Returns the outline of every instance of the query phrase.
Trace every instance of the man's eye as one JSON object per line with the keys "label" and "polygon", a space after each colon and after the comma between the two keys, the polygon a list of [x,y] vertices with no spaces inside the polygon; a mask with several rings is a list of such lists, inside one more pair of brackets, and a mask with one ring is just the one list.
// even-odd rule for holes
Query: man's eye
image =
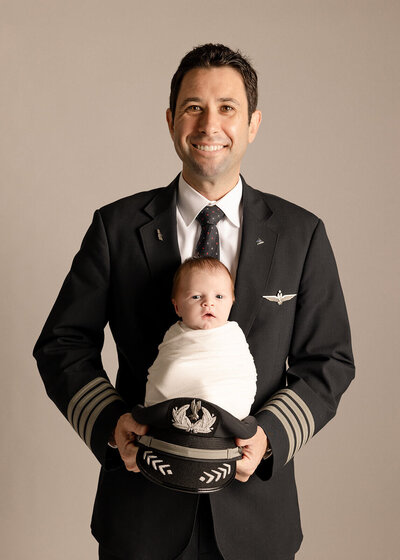
{"label": "man's eye", "polygon": [[192,106],[188,106],[186,110],[189,111],[193,112],[197,112],[201,110],[201,107],[197,105],[190,105]]}
{"label": "man's eye", "polygon": [[222,111],[225,112],[229,112],[233,111],[233,107],[228,105],[225,105],[221,107]]}

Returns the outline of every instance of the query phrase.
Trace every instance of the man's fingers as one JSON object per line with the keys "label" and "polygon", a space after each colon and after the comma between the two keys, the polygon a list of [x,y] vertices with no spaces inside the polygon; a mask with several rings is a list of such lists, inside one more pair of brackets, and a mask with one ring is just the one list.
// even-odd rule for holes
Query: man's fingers
{"label": "man's fingers", "polygon": [[120,417],[114,432],[114,437],[121,457],[127,469],[132,472],[140,472],[136,462],[136,457],[138,449],[135,443],[136,437],[138,435],[142,435],[146,434],[149,428],[147,425],[140,424],[134,419],[130,413],[126,413]]}
{"label": "man's fingers", "polygon": [[140,435],[144,435],[148,432],[149,428],[149,426],[147,425],[140,424],[135,421],[135,428],[136,429],[132,430],[135,434]]}
{"label": "man's fingers", "polygon": [[137,464],[136,459],[138,448],[133,442],[128,443],[122,451],[120,449],[120,454],[123,461],[127,470],[133,472],[140,472]]}
{"label": "man's fingers", "polygon": [[128,432],[132,432],[139,435],[144,435],[148,430],[148,426],[139,423],[134,419],[130,413],[126,413],[119,418],[116,428],[116,432],[121,431],[126,433]]}
{"label": "man's fingers", "polygon": [[241,482],[246,482],[254,472],[258,464],[254,458],[246,452],[246,448],[243,449],[243,454],[241,459],[237,461],[236,466],[236,474],[235,478]]}
{"label": "man's fingers", "polygon": [[124,419],[123,426],[127,431],[130,431],[138,435],[144,435],[148,430],[148,426],[139,423],[130,415]]}
{"label": "man's fingers", "polygon": [[243,448],[250,443],[253,438],[249,439],[246,440],[237,438],[235,441],[236,445]]}
{"label": "man's fingers", "polygon": [[237,468],[235,477],[238,481],[243,482],[247,482],[253,472],[251,463],[250,465],[249,463],[249,459],[245,457],[238,461],[237,462]]}
{"label": "man's fingers", "polygon": [[237,462],[237,466],[236,479],[242,482],[246,482],[254,472],[256,469],[266,451],[268,441],[265,433],[259,425],[256,433],[252,438],[245,440],[237,438],[234,443],[242,448],[242,459]]}

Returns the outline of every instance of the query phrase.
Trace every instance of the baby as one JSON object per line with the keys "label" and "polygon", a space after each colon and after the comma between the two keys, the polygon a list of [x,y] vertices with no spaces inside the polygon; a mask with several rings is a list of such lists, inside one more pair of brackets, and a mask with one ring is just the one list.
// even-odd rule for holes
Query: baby
{"label": "baby", "polygon": [[150,406],[169,399],[180,397],[190,397],[207,400],[219,406],[241,420],[249,415],[256,391],[256,369],[244,335],[238,324],[227,320],[234,301],[234,291],[233,282],[228,270],[219,260],[208,257],[188,259],[180,266],[175,275],[173,285],[172,300],[176,313],[183,320],[177,322],[167,331],[159,348],[158,356],[149,371],[146,389],[145,406]]}

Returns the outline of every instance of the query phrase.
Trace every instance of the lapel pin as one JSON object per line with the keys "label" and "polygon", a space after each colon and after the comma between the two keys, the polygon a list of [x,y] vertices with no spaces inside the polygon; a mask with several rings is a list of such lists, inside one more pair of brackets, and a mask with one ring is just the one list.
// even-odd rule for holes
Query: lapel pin
{"label": "lapel pin", "polygon": [[157,236],[159,241],[164,241],[163,236],[160,230],[160,229],[157,228]]}
{"label": "lapel pin", "polygon": [[259,237],[256,241],[256,244],[259,245],[263,244],[265,242],[260,238]]}
{"label": "lapel pin", "polygon": [[278,303],[278,305],[282,305],[283,302],[288,301],[295,297],[298,294],[291,294],[283,295],[281,290],[279,290],[276,295],[277,296],[264,296],[262,297],[270,301]]}

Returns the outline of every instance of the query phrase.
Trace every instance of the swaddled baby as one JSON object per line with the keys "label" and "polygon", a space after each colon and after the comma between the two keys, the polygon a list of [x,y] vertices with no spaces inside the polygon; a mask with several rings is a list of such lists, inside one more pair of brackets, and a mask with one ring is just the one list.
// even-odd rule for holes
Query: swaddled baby
{"label": "swaddled baby", "polygon": [[159,353],[149,371],[146,389],[145,406],[150,406],[169,399],[180,397],[193,397],[206,400],[219,406],[241,420],[249,415],[256,391],[256,371],[253,359],[244,335],[238,324],[227,320],[234,301],[234,292],[233,281],[227,268],[217,259],[207,257],[187,259],[178,269],[174,278],[172,300],[177,315],[182,319],[169,328],[159,348]]}

